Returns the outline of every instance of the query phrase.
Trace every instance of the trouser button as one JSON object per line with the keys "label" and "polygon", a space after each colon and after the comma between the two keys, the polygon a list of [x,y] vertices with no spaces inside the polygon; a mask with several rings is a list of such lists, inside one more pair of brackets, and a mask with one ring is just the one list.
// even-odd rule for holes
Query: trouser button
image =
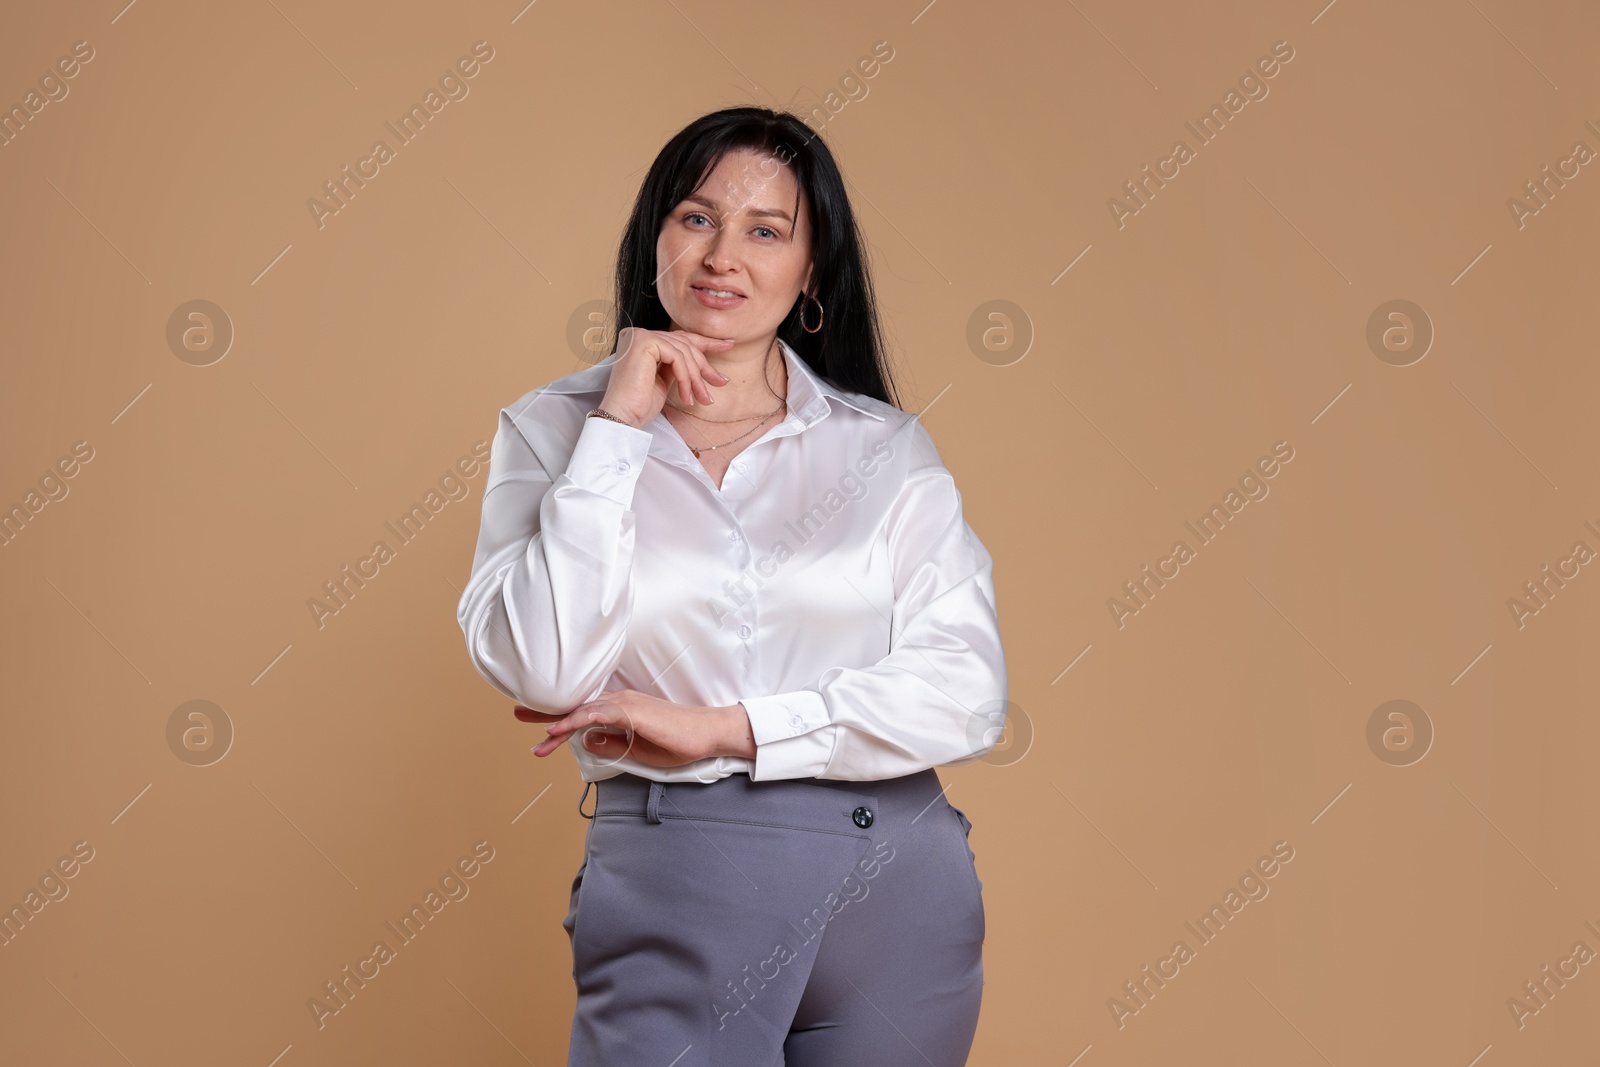
{"label": "trouser button", "polygon": [[852,815],[853,820],[858,827],[866,828],[871,826],[874,818],[873,814],[870,809],[864,806],[859,806],[854,811]]}

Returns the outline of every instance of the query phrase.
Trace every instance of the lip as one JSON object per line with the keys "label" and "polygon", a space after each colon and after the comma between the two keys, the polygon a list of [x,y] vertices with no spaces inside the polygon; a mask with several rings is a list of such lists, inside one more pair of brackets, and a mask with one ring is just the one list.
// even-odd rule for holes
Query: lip
{"label": "lip", "polygon": [[747,295],[741,290],[733,286],[707,283],[691,283],[691,287],[697,289],[714,289],[735,294],[736,296],[743,297]]}
{"label": "lip", "polygon": [[743,294],[731,289],[724,291],[735,292],[736,295],[725,297],[715,296],[699,285],[695,285],[691,287],[697,301],[704,307],[715,310],[730,310],[740,306],[746,298]]}

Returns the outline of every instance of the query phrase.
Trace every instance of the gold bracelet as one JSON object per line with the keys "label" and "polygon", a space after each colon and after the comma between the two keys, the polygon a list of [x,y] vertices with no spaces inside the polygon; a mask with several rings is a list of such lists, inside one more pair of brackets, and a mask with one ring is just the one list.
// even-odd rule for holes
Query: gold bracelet
{"label": "gold bracelet", "polygon": [[598,407],[588,412],[586,417],[600,417],[621,423],[625,425],[632,425]]}

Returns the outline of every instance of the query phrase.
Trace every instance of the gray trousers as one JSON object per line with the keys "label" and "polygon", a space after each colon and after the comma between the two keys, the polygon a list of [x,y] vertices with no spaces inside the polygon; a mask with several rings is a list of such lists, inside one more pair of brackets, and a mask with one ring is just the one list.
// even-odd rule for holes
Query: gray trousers
{"label": "gray trousers", "polygon": [[755,782],[739,773],[708,783],[659,783],[627,773],[593,783],[599,794],[564,925],[571,943],[577,996],[568,1067],[929,1067],[961,1067],[966,1061],[978,1020],[983,981],[984,907],[965,815],[944,801],[940,780],[932,769],[896,779],[860,782],[802,779]]}

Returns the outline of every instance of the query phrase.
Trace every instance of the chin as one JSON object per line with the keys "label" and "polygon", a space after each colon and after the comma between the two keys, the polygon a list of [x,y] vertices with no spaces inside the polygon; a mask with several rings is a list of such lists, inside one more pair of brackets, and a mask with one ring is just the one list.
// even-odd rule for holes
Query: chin
{"label": "chin", "polygon": [[691,331],[714,337],[731,337],[741,341],[747,332],[740,324],[742,317],[730,313],[695,305],[684,310],[683,315],[672,315],[672,319]]}

